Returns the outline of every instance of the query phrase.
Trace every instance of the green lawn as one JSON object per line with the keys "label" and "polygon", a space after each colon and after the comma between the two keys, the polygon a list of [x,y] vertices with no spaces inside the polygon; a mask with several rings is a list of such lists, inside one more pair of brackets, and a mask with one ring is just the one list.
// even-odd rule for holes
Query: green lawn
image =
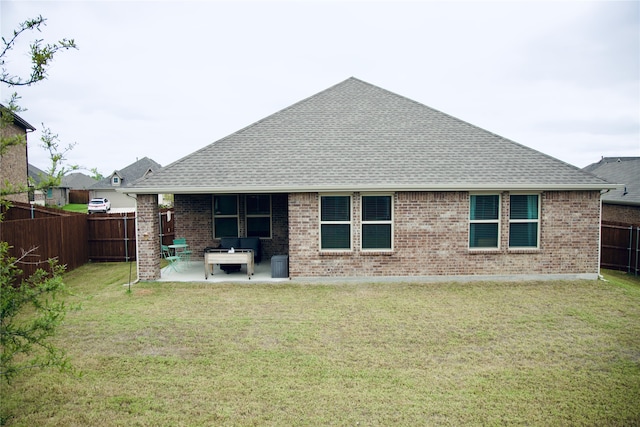
{"label": "green lawn", "polygon": [[228,426],[407,425],[638,425],[640,421],[640,281],[618,273],[607,274],[609,281],[438,284],[390,283],[326,285],[282,284],[223,285],[172,283],[141,283],[128,290],[129,264],[89,264],[68,274],[67,279],[83,309],[70,313],[57,339],[68,351],[81,377],[46,370],[25,375],[3,389],[0,410],[11,426]]}
{"label": "green lawn", "polygon": [[61,208],[67,211],[68,211],[80,213],[87,213],[87,204],[68,204]]}

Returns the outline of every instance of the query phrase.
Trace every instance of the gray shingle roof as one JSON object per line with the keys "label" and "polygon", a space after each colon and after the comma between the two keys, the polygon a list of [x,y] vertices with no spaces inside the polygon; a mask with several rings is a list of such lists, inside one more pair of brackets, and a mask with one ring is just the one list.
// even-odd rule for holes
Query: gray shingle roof
{"label": "gray shingle roof", "polygon": [[66,187],[70,189],[79,190],[85,190],[89,188],[96,183],[96,180],[89,176],[83,173],[76,172],[64,176],[61,181],[61,187]]}
{"label": "gray shingle roof", "polygon": [[602,200],[606,203],[636,205],[640,205],[640,157],[607,157],[582,169],[610,182],[624,184],[621,188],[615,189],[608,192],[602,196]]}
{"label": "gray shingle roof", "polygon": [[150,169],[154,174],[161,169],[161,165],[148,157],[144,157],[120,170],[115,171],[107,177],[97,182],[89,188],[94,189],[112,189],[117,188],[111,185],[111,179],[114,174],[119,176],[121,180],[121,184],[120,187],[127,187],[132,185],[137,180],[143,177]]}
{"label": "gray shingle roof", "polygon": [[201,149],[167,166],[163,170],[135,183],[133,192],[187,193],[192,192],[225,192],[366,190],[509,189],[599,189],[608,186],[606,182],[575,167],[414,101],[354,78],[345,81],[282,110]]}

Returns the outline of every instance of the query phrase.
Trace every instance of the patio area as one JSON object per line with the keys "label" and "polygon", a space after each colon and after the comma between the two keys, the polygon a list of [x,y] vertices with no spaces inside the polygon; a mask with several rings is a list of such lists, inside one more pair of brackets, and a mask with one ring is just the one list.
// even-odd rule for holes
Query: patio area
{"label": "patio area", "polygon": [[207,279],[205,279],[204,261],[200,260],[185,261],[177,264],[177,270],[175,271],[168,266],[161,269],[161,278],[157,281],[164,282],[199,282],[218,283],[241,282],[245,283],[286,282],[290,278],[271,278],[271,266],[269,260],[264,260],[259,264],[254,264],[254,275],[249,279],[247,275],[246,265],[242,265],[240,271],[234,272],[228,274],[221,270],[218,265],[215,265],[213,275],[209,274]]}

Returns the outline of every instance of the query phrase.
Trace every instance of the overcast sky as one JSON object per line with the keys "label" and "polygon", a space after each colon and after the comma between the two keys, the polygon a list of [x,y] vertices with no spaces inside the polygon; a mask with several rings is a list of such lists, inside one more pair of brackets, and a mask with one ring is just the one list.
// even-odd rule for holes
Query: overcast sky
{"label": "overcast sky", "polygon": [[47,154],[39,145],[42,124],[58,134],[62,144],[78,143],[68,155],[68,163],[97,169],[106,176],[146,155],[164,166],[246,126],[352,76],[414,100],[582,168],[604,156],[640,156],[640,1],[537,1],[525,2],[353,1],[263,1],[161,1],[0,1],[1,33],[6,39],[21,21],[41,15],[48,20],[42,32],[23,35],[23,42],[6,58],[9,71],[19,73],[27,56],[27,44],[37,38],[52,42],[64,37],[75,39],[79,50],[58,53],[46,80],[32,87],[0,88],[3,103],[17,89],[27,110],[20,115],[39,130],[29,135],[29,162],[43,169],[48,167]]}

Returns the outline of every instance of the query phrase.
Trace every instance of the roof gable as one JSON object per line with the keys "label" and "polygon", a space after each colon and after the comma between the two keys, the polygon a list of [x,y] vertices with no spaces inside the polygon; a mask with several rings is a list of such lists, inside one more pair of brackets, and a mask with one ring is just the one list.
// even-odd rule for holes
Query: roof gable
{"label": "roof gable", "polygon": [[623,184],[622,186],[607,193],[602,196],[602,200],[606,202],[619,204],[640,205],[640,157],[604,157],[598,162],[592,164],[582,169],[610,182]]}
{"label": "roof gable", "polygon": [[414,101],[354,78],[345,81],[282,110],[201,149],[167,166],[163,170],[135,183],[133,192],[138,192],[287,191],[308,191],[357,190],[533,188],[605,188],[607,183],[570,165]]}
{"label": "roof gable", "polygon": [[161,165],[148,157],[144,157],[120,170],[116,170],[110,175],[95,183],[91,188],[94,189],[109,189],[116,188],[112,183],[112,178],[115,176],[119,178],[119,183],[118,187],[126,187],[132,185],[137,180],[148,175],[150,171],[161,170]]}

